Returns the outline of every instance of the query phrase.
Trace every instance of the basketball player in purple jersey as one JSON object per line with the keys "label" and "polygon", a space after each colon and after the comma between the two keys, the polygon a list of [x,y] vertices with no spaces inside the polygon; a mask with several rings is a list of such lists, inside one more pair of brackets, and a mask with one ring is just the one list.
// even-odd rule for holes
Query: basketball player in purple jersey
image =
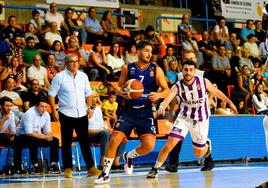
{"label": "basketball player in purple jersey", "polygon": [[191,135],[192,139],[194,154],[197,158],[205,157],[211,154],[211,148],[210,141],[208,138],[209,122],[210,110],[209,112],[208,96],[207,91],[215,96],[220,99],[227,102],[234,114],[238,113],[236,108],[232,101],[219,90],[213,86],[211,82],[207,79],[203,77],[199,76],[195,76],[196,67],[196,63],[190,60],[183,62],[182,75],[183,73],[183,79],[179,80],[171,89],[170,93],[160,105],[158,112],[159,114],[163,114],[166,108],[172,99],[177,95],[180,99],[180,111],[175,121],[172,129],[169,135],[167,142],[160,151],[155,165],[152,169],[147,175],[147,178],[156,178],[158,175],[158,171],[166,159],[169,153],[178,142],[184,140],[189,130]]}
{"label": "basketball player in purple jersey", "polygon": [[[119,88],[118,89],[117,94],[127,99],[126,103],[123,108],[122,113],[119,118],[118,123],[116,123],[111,137],[109,143],[106,156],[104,160],[104,164],[102,174],[95,180],[95,184],[101,184],[110,182],[109,174],[118,146],[123,141],[127,141],[133,129],[135,128],[142,144],[129,152],[124,153],[123,157],[126,163],[124,167],[127,174],[132,174],[133,166],[132,162],[134,158],[145,155],[152,151],[154,147],[156,138],[155,133],[156,129],[153,120],[152,103],[160,98],[164,98],[169,94],[169,89],[162,69],[155,64],[151,63],[152,51],[152,46],[146,41],[142,41],[137,44],[137,53],[139,58],[138,62],[123,66],[120,78],[119,79],[119,87],[121,87],[130,79],[138,79],[143,83],[144,91],[141,97],[137,99],[130,99],[128,93]],[[156,92],[159,86],[162,88],[161,92]]]}

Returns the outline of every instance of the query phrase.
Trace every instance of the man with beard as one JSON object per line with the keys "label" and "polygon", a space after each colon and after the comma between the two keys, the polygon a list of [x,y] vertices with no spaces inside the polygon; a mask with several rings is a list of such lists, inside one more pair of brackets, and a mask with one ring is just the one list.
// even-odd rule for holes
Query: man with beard
{"label": "man with beard", "polygon": [[164,101],[160,104],[158,112],[160,114],[164,114],[166,108],[172,99],[177,95],[180,99],[180,111],[170,133],[167,141],[163,148],[161,149],[154,167],[152,169],[147,175],[147,178],[157,178],[159,169],[167,158],[168,154],[178,142],[184,140],[189,130],[191,135],[192,139],[194,154],[197,158],[206,157],[210,155],[211,151],[211,143],[208,138],[209,122],[209,115],[210,117],[209,109],[208,96],[207,91],[215,96],[220,99],[228,103],[232,111],[237,115],[237,110],[235,106],[230,99],[221,92],[221,91],[214,87],[210,81],[203,77],[195,75],[196,68],[197,66],[195,62],[188,60],[183,63],[182,71],[183,79],[179,80],[176,84],[172,86],[171,91]]}
{"label": "man with beard", "polygon": [[[26,46],[27,47],[23,48],[22,53],[23,57],[23,61],[25,64],[25,65],[29,67],[29,66],[33,64],[33,57],[36,55],[40,55],[41,57],[41,52],[37,49],[35,47],[35,39],[31,36],[26,39]],[[42,62],[41,66],[45,66],[44,62]]]}
{"label": "man with beard", "polygon": [[[117,90],[118,95],[123,97],[127,100],[121,115],[117,123],[116,124],[110,140],[106,156],[104,159],[104,165],[102,173],[95,181],[95,184],[102,184],[110,181],[109,174],[119,144],[123,141],[127,141],[130,135],[132,130],[136,128],[141,144],[141,145],[129,152],[124,153],[123,157],[125,161],[125,172],[128,174],[132,174],[133,168],[132,162],[134,158],[148,154],[154,147],[156,138],[155,135],[155,130],[156,130],[153,119],[152,102],[167,96],[169,91],[165,76],[161,68],[150,62],[152,55],[152,47],[147,41],[143,41],[137,44],[137,54],[139,58],[138,62],[123,66],[119,82],[119,87],[121,87],[130,79],[138,79],[144,84],[144,93],[139,99],[132,99],[128,97],[128,93],[119,88]],[[159,86],[162,88],[161,92],[156,92]]]}

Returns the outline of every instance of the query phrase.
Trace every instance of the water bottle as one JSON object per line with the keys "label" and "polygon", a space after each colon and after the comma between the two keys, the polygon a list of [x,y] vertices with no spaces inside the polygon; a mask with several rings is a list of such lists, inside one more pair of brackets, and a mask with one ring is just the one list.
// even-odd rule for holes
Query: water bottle
{"label": "water bottle", "polygon": [[76,155],[75,157],[74,153],[72,153],[72,162],[74,170],[76,167]]}

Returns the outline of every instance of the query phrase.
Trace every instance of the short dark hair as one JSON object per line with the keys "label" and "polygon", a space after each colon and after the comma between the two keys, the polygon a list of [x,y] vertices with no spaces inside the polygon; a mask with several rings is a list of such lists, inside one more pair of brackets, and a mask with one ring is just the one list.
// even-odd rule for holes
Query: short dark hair
{"label": "short dark hair", "polygon": [[197,66],[196,62],[195,62],[191,60],[187,60],[183,62],[182,65],[182,66],[187,65],[194,65],[195,68],[197,68]]}
{"label": "short dark hair", "polygon": [[116,92],[114,91],[110,91],[108,94],[109,98],[111,96],[116,96]]}
{"label": "short dark hair", "polygon": [[12,104],[12,99],[6,96],[5,96],[1,98],[0,99],[0,104],[2,107],[5,103],[6,102],[11,102]]}
{"label": "short dark hair", "polygon": [[147,41],[140,41],[136,46],[137,51],[138,50],[142,50],[145,46],[151,46],[152,48],[152,45]]}
{"label": "short dark hair", "polygon": [[48,101],[46,97],[42,96],[40,96],[37,100],[37,104],[35,105],[39,106],[41,102],[48,103]]}
{"label": "short dark hair", "polygon": [[8,17],[8,22],[10,22],[11,18],[17,18],[13,15],[12,15]]}
{"label": "short dark hair", "polygon": [[33,10],[32,12],[32,16],[37,15],[35,14],[39,14],[41,13],[37,10]]}
{"label": "short dark hair", "polygon": [[36,40],[31,36],[30,36],[26,38],[26,40],[27,44],[30,40]]}
{"label": "short dark hair", "polygon": [[95,7],[91,7],[88,9],[88,13],[90,13],[92,9],[97,9]]}

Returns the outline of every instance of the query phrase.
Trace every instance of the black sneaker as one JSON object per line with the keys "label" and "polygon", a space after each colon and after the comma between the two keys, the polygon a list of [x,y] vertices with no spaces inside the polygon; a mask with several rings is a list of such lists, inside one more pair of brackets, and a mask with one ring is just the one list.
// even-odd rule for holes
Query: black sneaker
{"label": "black sneaker", "polygon": [[33,168],[31,172],[33,172],[35,174],[42,174],[43,173],[43,169],[41,167],[37,166],[33,166]]}
{"label": "black sneaker", "polygon": [[48,170],[49,173],[56,174],[60,174],[61,172],[56,164],[54,164],[50,166]]}
{"label": "black sneaker", "polygon": [[126,152],[123,154],[123,158],[125,162],[124,169],[126,173],[126,174],[131,175],[133,172],[133,159],[127,157],[128,152]]}
{"label": "black sneaker", "polygon": [[17,168],[14,169],[14,174],[19,174],[17,175],[21,174],[19,175],[24,174],[28,174],[28,173],[27,169]]}
{"label": "black sneaker", "polygon": [[109,175],[106,175],[106,173],[102,172],[100,176],[99,174],[99,176],[95,181],[94,183],[97,184],[104,184],[109,182],[110,180]]}
{"label": "black sneaker", "polygon": [[210,161],[206,161],[205,159],[204,164],[204,165],[201,169],[201,171],[211,171],[215,166],[214,162],[212,160]]}
{"label": "black sneaker", "polygon": [[167,165],[165,168],[165,170],[169,172],[174,173],[178,172],[177,167],[177,166],[173,164],[174,165]]}
{"label": "black sneaker", "polygon": [[153,167],[151,171],[145,176],[148,178],[157,178],[158,176],[158,170],[160,170]]}
{"label": "black sneaker", "polygon": [[122,165],[112,165],[111,169],[114,170],[120,170],[124,169],[124,166]]}

